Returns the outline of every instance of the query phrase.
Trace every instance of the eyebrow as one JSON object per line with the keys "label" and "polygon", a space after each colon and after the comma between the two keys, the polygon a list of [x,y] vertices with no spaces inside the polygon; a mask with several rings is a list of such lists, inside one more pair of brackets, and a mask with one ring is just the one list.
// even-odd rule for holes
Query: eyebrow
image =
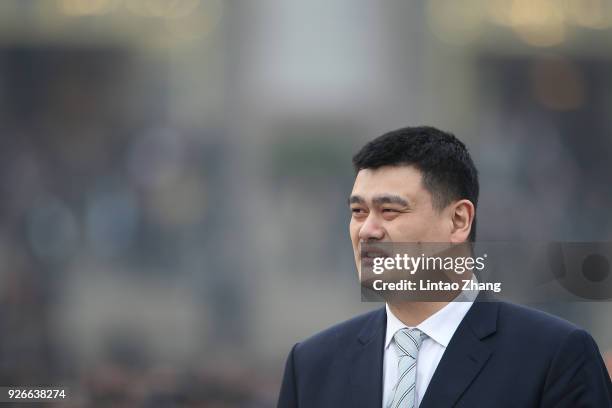
{"label": "eyebrow", "polygon": [[[372,204],[379,206],[383,204],[396,204],[401,205],[408,208],[409,204],[408,201],[401,197],[396,195],[380,195],[382,196],[377,196],[372,199]],[[362,197],[358,195],[351,195],[348,200],[348,204],[365,204],[366,200]]]}
{"label": "eyebrow", "polygon": [[358,195],[351,195],[348,199],[348,204],[363,204],[365,203],[365,199],[362,197]]}

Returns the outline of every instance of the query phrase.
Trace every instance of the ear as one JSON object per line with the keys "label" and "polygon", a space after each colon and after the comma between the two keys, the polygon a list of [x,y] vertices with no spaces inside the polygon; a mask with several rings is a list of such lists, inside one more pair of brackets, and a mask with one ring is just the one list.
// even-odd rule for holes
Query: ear
{"label": "ear", "polygon": [[462,199],[451,205],[451,220],[452,224],[451,229],[451,242],[455,243],[466,242],[468,241],[471,229],[475,214],[475,209],[473,204],[470,200]]}

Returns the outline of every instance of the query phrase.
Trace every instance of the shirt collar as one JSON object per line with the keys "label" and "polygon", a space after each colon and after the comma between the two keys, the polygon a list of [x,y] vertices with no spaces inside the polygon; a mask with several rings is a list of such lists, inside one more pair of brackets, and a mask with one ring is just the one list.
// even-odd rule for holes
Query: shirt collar
{"label": "shirt collar", "polygon": [[[450,302],[441,309],[416,326],[416,327],[436,342],[446,348],[457,328],[472,305],[478,291],[474,293],[461,293],[462,300],[456,299]],[[386,304],[386,312],[387,320],[385,344],[385,349],[388,348],[395,333],[404,328],[414,328],[407,326],[396,317]]]}

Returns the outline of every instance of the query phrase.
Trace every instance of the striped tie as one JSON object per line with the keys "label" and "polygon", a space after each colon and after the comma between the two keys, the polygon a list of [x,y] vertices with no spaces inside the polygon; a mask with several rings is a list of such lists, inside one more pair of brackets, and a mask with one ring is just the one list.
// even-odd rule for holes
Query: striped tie
{"label": "striped tie", "polygon": [[415,393],[416,381],[416,372],[417,354],[423,339],[426,335],[418,329],[411,329],[405,328],[396,332],[394,336],[394,344],[399,357],[398,368],[398,380],[393,390],[393,397],[388,407],[393,408],[414,408],[416,405]]}

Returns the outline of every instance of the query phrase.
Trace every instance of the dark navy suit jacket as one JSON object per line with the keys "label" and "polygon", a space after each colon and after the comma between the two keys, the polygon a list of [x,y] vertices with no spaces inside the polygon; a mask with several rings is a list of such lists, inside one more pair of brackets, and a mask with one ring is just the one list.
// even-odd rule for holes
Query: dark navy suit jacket
{"label": "dark navy suit jacket", "polygon": [[[597,408],[612,408],[612,385],[596,343],[588,333],[568,322],[539,311],[504,302],[475,302],[460,324],[447,347],[422,400],[420,408],[464,407],[469,408],[529,408],[533,407],[570,408],[590,407]],[[381,408],[382,402],[383,350],[386,327],[386,315],[384,307],[328,329],[294,346],[288,357],[278,403],[279,408],[343,408]]]}

